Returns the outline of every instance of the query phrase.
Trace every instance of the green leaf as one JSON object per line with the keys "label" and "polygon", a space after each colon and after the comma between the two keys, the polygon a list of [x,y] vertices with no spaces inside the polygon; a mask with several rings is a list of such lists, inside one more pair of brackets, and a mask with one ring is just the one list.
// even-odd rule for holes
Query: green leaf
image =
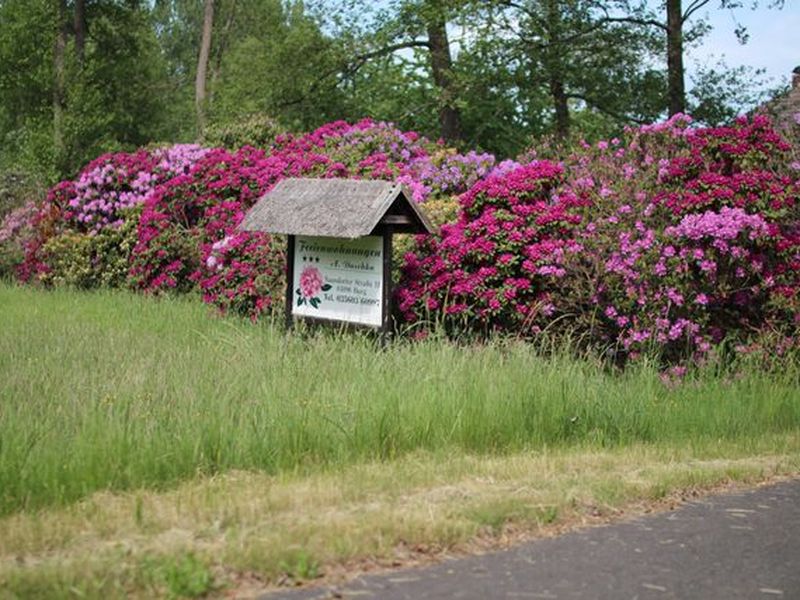
{"label": "green leaf", "polygon": [[321,289],[324,292],[326,292],[332,289],[332,286],[329,284],[324,284]]}
{"label": "green leaf", "polygon": [[302,296],[297,298],[297,305],[298,307],[304,304],[305,300]]}
{"label": "green leaf", "polygon": [[310,301],[311,306],[316,309],[318,309],[320,302],[319,298],[313,297]]}

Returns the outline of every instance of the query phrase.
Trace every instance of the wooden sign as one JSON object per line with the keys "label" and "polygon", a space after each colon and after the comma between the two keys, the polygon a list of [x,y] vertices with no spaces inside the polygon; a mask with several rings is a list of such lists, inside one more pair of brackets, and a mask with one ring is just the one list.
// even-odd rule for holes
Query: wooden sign
{"label": "wooden sign", "polygon": [[434,229],[421,209],[398,184],[377,180],[323,179],[289,178],[281,181],[252,207],[239,227],[242,231],[259,231],[287,235],[287,250],[285,311],[287,327],[291,327],[295,317],[365,326],[379,329],[385,335],[391,328],[391,278],[392,234],[397,233],[432,233]]}

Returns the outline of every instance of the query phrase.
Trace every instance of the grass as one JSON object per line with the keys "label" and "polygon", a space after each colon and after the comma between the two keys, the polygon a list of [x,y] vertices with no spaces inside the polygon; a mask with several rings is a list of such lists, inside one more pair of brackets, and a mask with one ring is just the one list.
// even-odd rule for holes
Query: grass
{"label": "grass", "polygon": [[641,444],[605,450],[563,449],[495,456],[415,452],[390,462],[372,462],[308,474],[267,475],[255,472],[232,471],[213,477],[197,477],[167,491],[140,490],[124,493],[99,492],[69,506],[33,512],[23,511],[0,520],[0,598],[90,597],[99,598],[193,596],[192,590],[255,595],[271,585],[309,580],[320,574],[334,579],[345,572],[425,562],[432,556],[488,549],[532,535],[549,535],[571,526],[603,522],[623,510],[634,514],[669,499],[671,491],[704,489],[732,481],[752,483],[777,475],[800,471],[800,440],[795,436],[768,436],[759,446],[712,442],[699,448],[664,450]]}
{"label": "grass", "polygon": [[258,586],[284,578],[311,579],[332,566],[371,557],[391,562],[403,548],[448,549],[481,536],[502,537],[510,526],[525,530],[559,526],[688,487],[796,473],[800,470],[800,396],[797,365],[772,374],[742,365],[733,375],[699,370],[680,386],[667,387],[647,364],[620,374],[558,352],[544,359],[530,346],[508,342],[465,348],[437,341],[396,344],[381,352],[368,337],[348,335],[285,336],[279,327],[216,317],[192,300],[154,300],[121,293],[44,292],[0,285],[0,590],[11,590],[12,597],[202,595],[222,582],[241,587],[246,573]]}

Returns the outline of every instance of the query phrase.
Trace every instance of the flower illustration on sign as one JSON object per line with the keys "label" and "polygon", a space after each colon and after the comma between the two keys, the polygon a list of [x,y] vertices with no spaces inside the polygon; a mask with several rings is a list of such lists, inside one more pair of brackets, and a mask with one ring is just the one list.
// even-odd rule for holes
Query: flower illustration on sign
{"label": "flower illustration on sign", "polygon": [[319,296],[320,292],[325,292],[331,290],[331,285],[325,283],[322,275],[318,268],[309,266],[303,269],[300,276],[299,286],[296,291],[297,297],[297,307],[307,303],[317,310],[322,301]]}

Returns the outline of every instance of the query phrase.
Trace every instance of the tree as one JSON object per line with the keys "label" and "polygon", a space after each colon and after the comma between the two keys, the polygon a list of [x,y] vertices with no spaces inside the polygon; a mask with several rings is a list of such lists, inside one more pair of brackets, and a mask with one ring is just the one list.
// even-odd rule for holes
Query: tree
{"label": "tree", "polygon": [[216,39],[224,39],[224,54],[215,54],[222,46],[223,41],[212,46],[212,86],[209,92],[214,101],[209,108],[209,117],[216,122],[232,121],[255,113],[267,114],[293,129],[307,129],[348,114],[344,92],[339,80],[341,57],[335,40],[323,33],[316,17],[307,11],[302,1],[289,3],[278,0],[266,0],[262,2],[237,4],[235,14],[215,31]]}
{"label": "tree", "polygon": [[447,142],[452,144],[462,141],[461,119],[452,70],[452,59],[446,26],[446,15],[441,11],[434,11],[426,18],[426,28],[430,54],[431,70],[434,83],[440,91],[439,110],[439,121],[441,132],[441,137]]}
{"label": "tree", "polygon": [[85,0],[75,0],[74,9],[74,19],[75,47],[76,57],[79,67],[83,67],[85,57],[86,35],[86,11]]}
{"label": "tree", "polygon": [[[339,39],[346,40],[340,70],[344,81],[357,81],[359,71],[376,62],[391,69],[399,64],[404,64],[406,83],[414,82],[425,87],[430,86],[433,92],[428,100],[435,105],[437,116],[436,134],[451,144],[463,143],[461,107],[465,102],[459,91],[447,25],[460,19],[463,10],[468,4],[468,0],[391,0],[371,14],[364,11],[363,2],[339,3],[335,9],[330,3],[319,3],[334,14],[333,21],[340,25],[345,22],[338,34]],[[412,90],[404,89],[399,94],[404,94]],[[407,57],[399,58],[404,52]]]}
{"label": "tree", "polygon": [[54,38],[53,63],[53,145],[55,156],[56,167],[61,168],[66,152],[64,137],[64,115],[66,99],[66,67],[67,25],[67,9],[66,0],[56,0],[57,12],[56,28]]}
{"label": "tree", "polygon": [[84,163],[104,151],[143,144],[159,137],[168,137],[163,126],[163,95],[161,87],[166,80],[164,64],[160,57],[147,4],[133,0],[123,3],[113,0],[98,0],[88,3],[78,0],[4,0],[0,5],[0,117],[0,166],[36,170],[49,180],[71,174]]}
{"label": "tree", "polygon": [[[566,137],[570,131],[571,113],[577,110],[597,111],[619,122],[636,122],[650,119],[660,111],[659,100],[652,94],[654,85],[662,77],[656,68],[650,67],[648,59],[658,48],[658,41],[649,33],[609,19],[608,9],[610,2],[598,0],[493,0],[479,4],[484,15],[477,35],[478,45],[496,57],[492,61],[510,65],[517,73],[518,99],[532,129],[536,130],[534,113],[543,109],[541,102],[544,96],[548,98],[551,128],[559,137]],[[620,9],[628,5],[618,1]]]}
{"label": "tree", "polygon": [[[652,10],[646,0],[641,0],[640,4],[627,16],[609,18],[616,21],[626,22],[661,31],[666,40],[666,51],[668,78],[668,86],[667,90],[669,114],[685,113],[687,109],[684,60],[684,45],[701,37],[707,30],[707,26],[702,20],[692,25],[691,21],[699,11],[715,4],[721,9],[734,9],[743,6],[740,0],[663,0],[660,13]],[[747,31],[741,24],[737,24],[735,32],[741,43],[745,43],[747,39]],[[781,8],[785,0],[772,0],[767,6]],[[758,7],[758,0],[751,5],[754,9]]]}
{"label": "tree", "polygon": [[206,99],[206,83],[209,55],[211,47],[212,31],[214,16],[214,0],[205,0],[204,5],[204,13],[202,33],[196,71],[195,86],[195,96],[196,116],[198,136],[202,136],[205,125]]}

